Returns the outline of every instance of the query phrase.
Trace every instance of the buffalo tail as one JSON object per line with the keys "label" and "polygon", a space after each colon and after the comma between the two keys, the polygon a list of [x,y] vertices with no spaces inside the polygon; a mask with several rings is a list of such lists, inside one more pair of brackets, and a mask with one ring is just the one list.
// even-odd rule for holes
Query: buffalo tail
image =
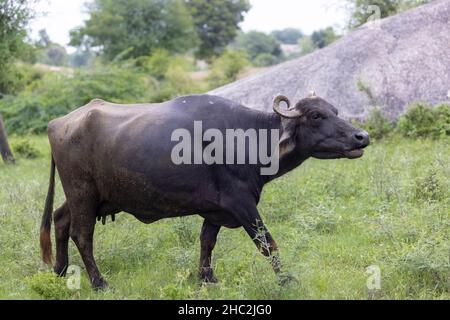
{"label": "buffalo tail", "polygon": [[51,164],[51,168],[49,184],[47,196],[43,215],[41,224],[40,233],[40,243],[42,258],[45,264],[52,265],[52,246],[50,233],[51,229],[52,218],[54,197],[55,189],[55,162],[52,155]]}

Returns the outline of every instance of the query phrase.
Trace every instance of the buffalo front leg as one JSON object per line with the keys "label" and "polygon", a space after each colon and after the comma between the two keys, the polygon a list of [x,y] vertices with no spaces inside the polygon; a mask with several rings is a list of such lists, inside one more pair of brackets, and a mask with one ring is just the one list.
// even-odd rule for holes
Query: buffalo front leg
{"label": "buffalo front leg", "polygon": [[279,278],[280,284],[284,284],[292,279],[292,277],[281,272],[281,263],[277,245],[275,241],[265,225],[257,209],[255,204],[250,203],[246,205],[242,202],[239,206],[233,205],[229,210],[234,216],[240,222],[259,250],[270,262],[274,271]]}
{"label": "buffalo front leg", "polygon": [[213,270],[211,266],[211,260],[212,252],[215,246],[217,237],[220,227],[212,224],[205,220],[203,224],[200,237],[201,245],[200,263],[199,272],[200,277],[202,281],[209,283],[217,283],[218,281],[213,274]]}
{"label": "buffalo front leg", "polygon": [[253,224],[244,225],[244,228],[255,244],[260,252],[266,257],[268,258],[270,262],[275,273],[279,275],[281,271],[281,264],[277,245],[275,241],[261,220],[257,218]]}
{"label": "buffalo front leg", "polygon": [[254,224],[248,225],[244,225],[245,230],[253,240],[259,250],[264,256],[268,258],[271,264],[274,271],[278,277],[280,285],[284,285],[293,280],[296,280],[295,277],[288,273],[283,273],[281,269],[282,269],[281,262],[278,250],[278,247],[275,241],[259,217]]}
{"label": "buffalo front leg", "polygon": [[56,262],[54,267],[54,271],[57,275],[61,276],[65,276],[68,266],[68,243],[69,239],[70,219],[70,212],[67,203],[65,203],[54,212],[55,233],[56,245]]}

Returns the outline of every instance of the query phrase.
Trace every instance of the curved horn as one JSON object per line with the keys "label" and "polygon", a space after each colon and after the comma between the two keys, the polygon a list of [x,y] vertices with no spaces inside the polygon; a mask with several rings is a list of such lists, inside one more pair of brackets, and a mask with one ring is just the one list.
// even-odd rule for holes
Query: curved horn
{"label": "curved horn", "polygon": [[[292,119],[301,117],[302,115],[299,111],[295,110],[290,110],[290,103],[289,99],[285,96],[281,95],[278,95],[274,100],[273,110],[279,115],[286,118]],[[281,102],[285,102],[287,105],[287,110],[281,110],[280,106]]]}

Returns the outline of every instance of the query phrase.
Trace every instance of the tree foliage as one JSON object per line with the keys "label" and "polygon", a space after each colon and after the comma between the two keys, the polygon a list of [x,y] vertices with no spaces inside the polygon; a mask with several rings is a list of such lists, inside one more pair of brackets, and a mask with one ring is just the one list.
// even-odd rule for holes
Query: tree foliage
{"label": "tree foliage", "polygon": [[124,54],[123,58],[138,57],[148,55],[156,48],[164,48],[171,52],[182,53],[194,47],[196,43],[196,35],[192,17],[183,0],[96,0],[88,6],[89,18],[81,28],[76,29],[71,32],[71,46],[98,47],[102,52],[107,60],[111,61],[119,55]]}
{"label": "tree foliage", "polygon": [[444,103],[433,108],[425,103],[418,103],[410,106],[404,115],[399,120],[397,129],[403,136],[413,138],[432,138],[437,139],[441,137],[445,137],[450,136],[450,105]]}
{"label": "tree foliage", "polygon": [[152,85],[143,74],[129,70],[123,67],[111,65],[90,70],[78,70],[71,76],[60,73],[46,72],[42,79],[36,81],[28,88],[16,96],[6,96],[0,100],[0,107],[5,118],[5,125],[9,132],[21,134],[45,132],[49,120],[65,115],[74,109],[83,105],[95,98],[99,98],[118,103],[127,103],[150,100],[149,94],[153,93]]}
{"label": "tree foliage", "polygon": [[281,57],[282,51],[279,43],[274,37],[263,32],[255,31],[251,31],[247,33],[242,33],[236,38],[235,45],[236,49],[242,50],[248,53],[249,59],[253,61],[261,54],[270,55],[277,58]]}
{"label": "tree foliage", "polygon": [[287,44],[297,44],[299,41],[304,35],[302,31],[298,29],[292,28],[285,28],[287,29],[273,31],[272,34],[280,43]]}
{"label": "tree foliage", "polygon": [[215,88],[237,80],[238,76],[243,69],[250,64],[247,57],[246,53],[242,51],[232,50],[227,50],[212,63],[211,69],[211,73],[208,78],[209,83],[211,88]]}
{"label": "tree foliage", "polygon": [[34,1],[26,0],[0,0],[0,93],[11,93],[17,90],[15,75],[15,71],[13,61],[23,53],[27,47],[24,42],[27,34],[26,31],[26,27],[32,15],[32,11],[29,4]]}
{"label": "tree foliage", "polygon": [[243,21],[245,13],[251,8],[248,0],[185,0],[192,14],[198,35],[200,39],[200,43],[196,53],[199,58],[209,58],[213,56],[217,56],[224,52],[224,48],[235,38],[239,28],[238,24]]}
{"label": "tree foliage", "polygon": [[315,47],[320,49],[325,47],[329,45],[338,39],[338,35],[337,35],[332,27],[327,27],[329,28],[319,30],[312,33],[311,38],[312,41]]}
{"label": "tree foliage", "polygon": [[68,55],[65,47],[52,41],[51,40],[46,30],[44,29],[39,31],[39,38],[36,43],[37,51],[37,60],[42,63],[50,65],[58,66],[62,66],[67,64],[68,60]]}

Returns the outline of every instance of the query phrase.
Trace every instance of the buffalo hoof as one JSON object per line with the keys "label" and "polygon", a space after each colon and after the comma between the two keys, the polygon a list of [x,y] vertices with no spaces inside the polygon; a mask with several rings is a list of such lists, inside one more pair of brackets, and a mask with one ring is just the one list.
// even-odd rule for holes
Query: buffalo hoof
{"label": "buffalo hoof", "polygon": [[94,290],[100,291],[108,289],[108,285],[106,281],[102,278],[98,278],[100,279],[94,279],[91,284]]}
{"label": "buffalo hoof", "polygon": [[279,285],[281,286],[285,286],[293,282],[298,283],[298,280],[293,274],[289,273],[283,273],[278,276]]}
{"label": "buffalo hoof", "polygon": [[209,276],[211,277],[202,278],[202,282],[204,283],[215,284],[219,282],[219,280],[214,276]]}
{"label": "buffalo hoof", "polygon": [[53,269],[54,273],[58,276],[61,277],[65,277],[67,272],[67,265],[62,267],[61,267],[57,265],[55,265],[55,267]]}
{"label": "buffalo hoof", "polygon": [[205,270],[200,273],[200,278],[203,283],[207,283],[214,284],[219,282],[217,278],[213,275],[213,273],[211,269],[207,270]]}

